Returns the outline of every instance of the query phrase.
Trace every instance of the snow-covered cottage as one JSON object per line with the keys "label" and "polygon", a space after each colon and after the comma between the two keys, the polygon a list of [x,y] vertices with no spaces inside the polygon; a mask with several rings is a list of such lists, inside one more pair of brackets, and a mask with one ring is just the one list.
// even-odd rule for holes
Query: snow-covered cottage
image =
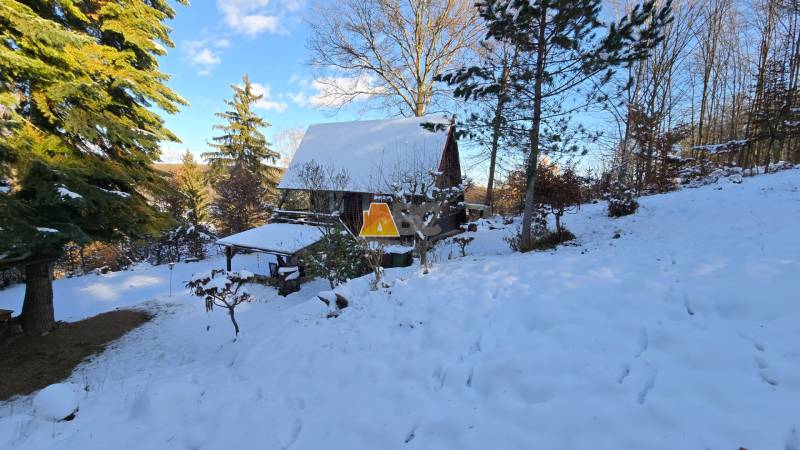
{"label": "snow-covered cottage", "polygon": [[[314,226],[331,217],[339,217],[354,234],[358,234],[362,224],[364,213],[374,201],[385,201],[395,185],[411,177],[437,173],[437,188],[448,188],[460,185],[462,177],[454,123],[441,115],[408,118],[316,124],[309,127],[279,185],[280,200],[270,224],[218,240],[218,244],[225,246],[230,259],[239,249],[275,254],[288,262],[322,237]],[[444,213],[438,223],[442,234],[452,232],[466,221],[464,209],[453,207]],[[399,221],[397,227],[401,237],[411,235],[410,224]],[[297,204],[298,197],[305,199],[302,205]]]}
{"label": "snow-covered cottage", "polygon": [[[446,188],[460,185],[462,177],[455,128],[451,120],[440,116],[420,117],[318,124],[310,125],[278,187],[284,193],[278,210],[283,208],[287,197],[296,191],[322,190],[326,195],[311,195],[311,202],[323,200],[324,205],[314,204],[306,206],[317,211],[337,211],[348,226],[357,234],[362,224],[362,214],[377,197],[382,198],[391,193],[393,185],[410,176],[425,176],[431,172],[439,173],[438,188]],[[443,234],[452,231],[465,221],[464,210],[454,208],[440,220],[440,224]],[[308,169],[313,166],[321,168],[324,180],[321,187],[309,179]],[[397,223],[401,236],[411,234],[409,224]]]}

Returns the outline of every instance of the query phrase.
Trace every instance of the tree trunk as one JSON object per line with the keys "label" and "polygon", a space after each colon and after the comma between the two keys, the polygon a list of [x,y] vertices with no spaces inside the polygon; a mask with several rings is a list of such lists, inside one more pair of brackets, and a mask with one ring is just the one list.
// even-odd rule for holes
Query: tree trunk
{"label": "tree trunk", "polygon": [[489,173],[485,203],[489,208],[490,214],[494,214],[494,195],[493,191],[497,156],[499,141],[502,131],[501,127],[505,104],[507,100],[507,86],[510,75],[510,69],[509,65],[514,63],[509,63],[504,54],[504,65],[501,73],[500,86],[493,121],[492,139],[490,159]]}
{"label": "tree trunk", "polygon": [[530,152],[527,167],[526,179],[527,183],[520,240],[521,248],[530,248],[531,242],[531,227],[534,208],[534,192],[539,152],[539,135],[541,119],[542,88],[546,53],[545,48],[547,16],[547,8],[541,7],[539,21],[537,57],[534,85],[535,90],[534,95],[533,121],[530,133]]}
{"label": "tree trunk", "polygon": [[39,335],[53,329],[55,322],[54,318],[51,261],[40,261],[26,265],[26,287],[21,316],[21,322],[26,335]]}
{"label": "tree trunk", "polygon": [[235,319],[234,310],[233,306],[228,308],[229,315],[235,330],[235,334],[238,338],[239,328],[237,321]]}

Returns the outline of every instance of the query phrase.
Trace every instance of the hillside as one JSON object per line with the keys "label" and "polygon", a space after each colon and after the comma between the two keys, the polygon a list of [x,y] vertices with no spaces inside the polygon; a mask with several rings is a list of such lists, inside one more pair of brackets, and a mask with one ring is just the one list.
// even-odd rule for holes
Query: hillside
{"label": "hillside", "polygon": [[[531,449],[800,449],[800,308],[796,275],[800,272],[800,170],[791,170],[734,184],[724,178],[710,186],[643,198],[638,214],[616,220],[605,217],[605,203],[587,205],[563,221],[578,237],[577,242],[550,252],[512,254],[503,240],[515,227],[484,221],[463,258],[450,242],[440,244],[432,273],[422,276],[416,267],[388,270],[389,288],[372,293],[365,278],[356,279],[339,289],[352,303],[337,319],[325,319],[326,309],[314,296],[327,285],[316,280],[284,299],[265,286],[253,290],[257,299],[237,313],[242,333],[235,343],[230,323],[222,311],[205,312],[202,301],[187,295],[180,285],[194,272],[224,265],[222,259],[175,266],[172,297],[168,297],[169,271],[164,267],[139,266],[133,271],[55,281],[56,318],[73,320],[120,306],[138,305],[158,312],[157,318],[123,338],[97,358],[80,366],[68,380],[80,390],[80,409],[73,421],[53,423],[36,417],[29,396],[0,404],[0,448],[49,449],[169,448],[174,449]],[[0,290],[0,308],[18,309],[22,289]],[[264,258],[236,257],[234,266],[264,272]]]}

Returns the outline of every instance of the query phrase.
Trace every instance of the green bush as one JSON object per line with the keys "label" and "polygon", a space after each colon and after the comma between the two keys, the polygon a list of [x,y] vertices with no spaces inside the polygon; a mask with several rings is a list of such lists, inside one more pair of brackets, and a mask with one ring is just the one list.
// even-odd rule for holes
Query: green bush
{"label": "green bush", "polygon": [[324,229],[323,237],[303,258],[303,263],[307,275],[327,279],[332,289],[348,280],[362,276],[371,271],[365,256],[367,251],[364,244],[351,235],[342,225],[338,225]]}

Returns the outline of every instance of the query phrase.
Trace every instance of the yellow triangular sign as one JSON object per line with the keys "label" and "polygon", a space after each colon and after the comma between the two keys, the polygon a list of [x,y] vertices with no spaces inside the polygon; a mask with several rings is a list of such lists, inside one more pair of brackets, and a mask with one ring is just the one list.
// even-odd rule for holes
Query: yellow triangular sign
{"label": "yellow triangular sign", "polygon": [[399,232],[388,204],[386,203],[371,203],[368,211],[363,211],[363,223],[359,235],[362,237],[400,237]]}

